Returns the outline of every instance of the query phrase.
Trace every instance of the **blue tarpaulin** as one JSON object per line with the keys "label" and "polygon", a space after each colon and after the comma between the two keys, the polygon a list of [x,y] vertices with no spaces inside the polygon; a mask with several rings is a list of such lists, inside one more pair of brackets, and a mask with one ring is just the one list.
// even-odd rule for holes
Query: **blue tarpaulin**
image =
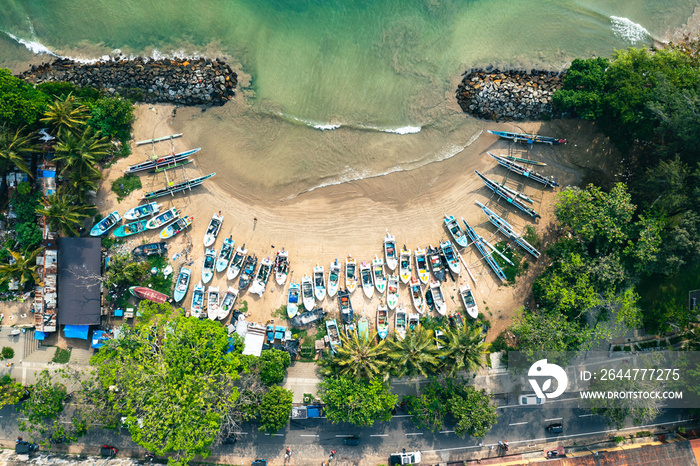
{"label": "blue tarpaulin", "polygon": [[105,332],[101,330],[96,330],[93,334],[91,347],[94,348],[98,348],[98,349],[104,346],[104,341],[108,340],[109,338],[104,336]]}
{"label": "blue tarpaulin", "polygon": [[34,334],[34,339],[37,340],[44,340],[48,333],[40,331],[35,331]]}
{"label": "blue tarpaulin", "polygon": [[77,338],[87,340],[89,332],[89,325],[64,325],[64,336],[67,338]]}

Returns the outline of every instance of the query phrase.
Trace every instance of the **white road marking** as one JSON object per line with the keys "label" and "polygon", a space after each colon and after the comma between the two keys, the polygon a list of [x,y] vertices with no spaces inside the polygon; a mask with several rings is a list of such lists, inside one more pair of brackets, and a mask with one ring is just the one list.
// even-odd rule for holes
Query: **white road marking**
{"label": "white road marking", "polygon": [[320,435],[318,434],[300,434],[300,437],[317,437]]}
{"label": "white road marking", "polygon": [[423,435],[423,433],[406,433],[405,435],[407,436],[412,435]]}
{"label": "white road marking", "polygon": [[[531,406],[533,405],[528,405],[512,404],[514,405],[509,405],[499,406],[495,407],[498,409],[515,407],[526,406]],[[553,401],[549,401],[548,404],[551,403],[569,401],[575,400],[579,400],[579,398],[570,398],[566,399],[558,399]]]}
{"label": "white road marking", "polygon": [[508,425],[510,426],[515,426],[528,424],[528,421],[524,421],[526,422],[512,423]]}
{"label": "white road marking", "polygon": [[588,417],[595,416],[595,414],[584,414],[582,415],[577,416],[579,417]]}
{"label": "white road marking", "polygon": [[[636,430],[658,426],[679,424],[693,421],[691,419],[687,419],[685,420],[673,421],[648,425],[627,427],[619,430],[611,429],[595,432],[588,432],[577,434],[558,436],[558,439],[573,438],[601,434],[606,434],[629,430]],[[482,447],[476,446],[456,447],[443,449],[429,450],[421,450],[421,453],[434,453],[447,451],[464,450],[469,449],[480,448]],[[521,443],[542,442],[551,440],[547,438],[535,438],[537,439],[532,439],[516,441],[508,441],[509,445]]]}
{"label": "white road marking", "polygon": [[339,438],[346,438],[353,437],[353,435],[348,435],[342,434],[344,435],[337,435],[334,437]]}
{"label": "white road marking", "polygon": [[438,433],[452,433],[456,432],[452,430],[449,430],[445,431],[441,431]]}
{"label": "white road marking", "polygon": [[389,435],[387,434],[371,434],[370,437],[386,437]]}
{"label": "white road marking", "polygon": [[412,415],[394,415],[393,418],[409,417],[412,417]]}
{"label": "white road marking", "polygon": [[271,434],[267,433],[264,435],[269,436],[277,436],[281,437],[285,435],[283,434]]}
{"label": "white road marking", "polygon": [[559,417],[561,418],[554,418],[546,419],[543,421],[547,422],[550,421],[563,420],[563,418]]}

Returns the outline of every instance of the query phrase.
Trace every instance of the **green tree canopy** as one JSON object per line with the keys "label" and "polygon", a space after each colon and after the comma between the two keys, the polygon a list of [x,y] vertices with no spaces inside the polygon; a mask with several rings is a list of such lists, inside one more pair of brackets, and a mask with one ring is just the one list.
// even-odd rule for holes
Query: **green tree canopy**
{"label": "green tree canopy", "polygon": [[434,331],[422,325],[418,325],[414,330],[408,329],[404,339],[394,339],[389,342],[390,347],[388,356],[392,363],[393,369],[398,376],[408,375],[412,376],[419,375],[427,376],[433,373],[439,365],[439,360],[440,352],[437,348],[434,337]]}
{"label": "green tree canopy", "polygon": [[258,418],[261,424],[260,431],[274,433],[285,427],[288,424],[292,407],[293,395],[292,391],[278,386],[272,386],[269,391],[262,396],[262,400],[259,409],[259,414]]}
{"label": "green tree canopy", "polygon": [[44,215],[48,220],[51,227],[54,231],[59,231],[68,236],[78,236],[78,229],[83,225],[83,220],[89,217],[93,207],[79,204],[76,196],[67,195],[59,193],[47,196],[43,201],[43,207],[37,209],[37,213]]}
{"label": "green tree canopy", "polygon": [[391,393],[387,384],[379,377],[358,380],[345,376],[326,378],[320,385],[320,398],[326,406],[325,412],[328,420],[334,423],[349,422],[359,427],[372,426],[376,420],[389,421],[392,416],[391,412],[398,400],[398,396]]}
{"label": "green tree canopy", "polygon": [[360,336],[357,332],[353,332],[349,337],[341,333],[342,346],[338,348],[330,363],[337,367],[337,373],[342,376],[355,378],[355,380],[368,379],[379,377],[384,379],[388,378],[388,364],[386,340],[380,340],[379,343],[375,343],[377,336],[376,332],[370,336],[368,331]]}
{"label": "green tree canopy", "polygon": [[11,405],[16,403],[20,400],[24,390],[21,384],[13,380],[8,374],[0,377],[0,409],[6,405]]}
{"label": "green tree canopy", "polygon": [[269,386],[280,383],[282,382],[286,374],[286,369],[291,365],[291,359],[288,352],[275,349],[271,349],[267,350],[263,350],[257,364],[261,380],[264,384]]}
{"label": "green tree canopy", "polygon": [[0,68],[0,120],[15,128],[23,126],[33,126],[37,121],[48,99],[46,95],[41,92],[36,90],[32,85],[18,78],[14,77],[8,69]]}
{"label": "green tree canopy", "polygon": [[482,343],[483,336],[480,326],[461,325],[463,326],[451,327],[445,330],[445,335],[447,342],[443,351],[443,366],[447,368],[447,372],[450,376],[454,376],[458,372],[463,370],[470,371],[475,371],[482,367],[484,362],[484,354],[486,351],[486,342]]}

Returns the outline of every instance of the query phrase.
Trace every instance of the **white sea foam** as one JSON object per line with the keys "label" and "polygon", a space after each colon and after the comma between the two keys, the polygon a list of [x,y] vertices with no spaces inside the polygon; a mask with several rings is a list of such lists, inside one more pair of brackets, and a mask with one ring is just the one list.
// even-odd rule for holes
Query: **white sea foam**
{"label": "white sea foam", "polygon": [[623,17],[610,16],[613,32],[616,36],[621,38],[631,44],[647,40],[652,35],[642,26],[634,22],[627,18]]}
{"label": "white sea foam", "polygon": [[339,128],[342,126],[339,124],[315,124],[317,125],[313,125],[312,124],[313,128],[318,129],[323,131],[328,130],[334,130]]}
{"label": "white sea foam", "polygon": [[50,55],[55,57],[59,57],[59,55],[52,51],[42,44],[38,42],[25,40],[5,31],[2,31],[8,36],[20,44],[24,46],[34,54],[45,54]]}
{"label": "white sea foam", "polygon": [[404,126],[406,127],[402,127],[394,129],[379,129],[380,131],[388,133],[393,133],[402,135],[419,133],[421,131],[421,127],[419,125],[418,127],[414,126]]}

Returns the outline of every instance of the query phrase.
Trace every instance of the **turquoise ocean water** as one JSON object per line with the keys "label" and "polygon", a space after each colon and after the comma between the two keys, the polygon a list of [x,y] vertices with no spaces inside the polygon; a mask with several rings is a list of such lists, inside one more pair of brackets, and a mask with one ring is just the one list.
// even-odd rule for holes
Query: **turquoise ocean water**
{"label": "turquoise ocean water", "polygon": [[[473,67],[561,68],[575,56],[609,56],[615,48],[647,44],[686,22],[698,2],[687,0],[400,0],[168,0],[0,0],[0,65],[18,70],[33,52],[44,50],[79,59],[94,59],[118,49],[125,54],[156,56],[225,56],[243,72],[241,103],[188,116],[190,132],[220,156],[237,162],[230,165],[232,183],[283,198],[323,185],[417,167],[453,155],[480,131],[482,124],[464,117],[455,105],[454,92],[460,74]],[[208,130],[221,136],[205,142]]]}

